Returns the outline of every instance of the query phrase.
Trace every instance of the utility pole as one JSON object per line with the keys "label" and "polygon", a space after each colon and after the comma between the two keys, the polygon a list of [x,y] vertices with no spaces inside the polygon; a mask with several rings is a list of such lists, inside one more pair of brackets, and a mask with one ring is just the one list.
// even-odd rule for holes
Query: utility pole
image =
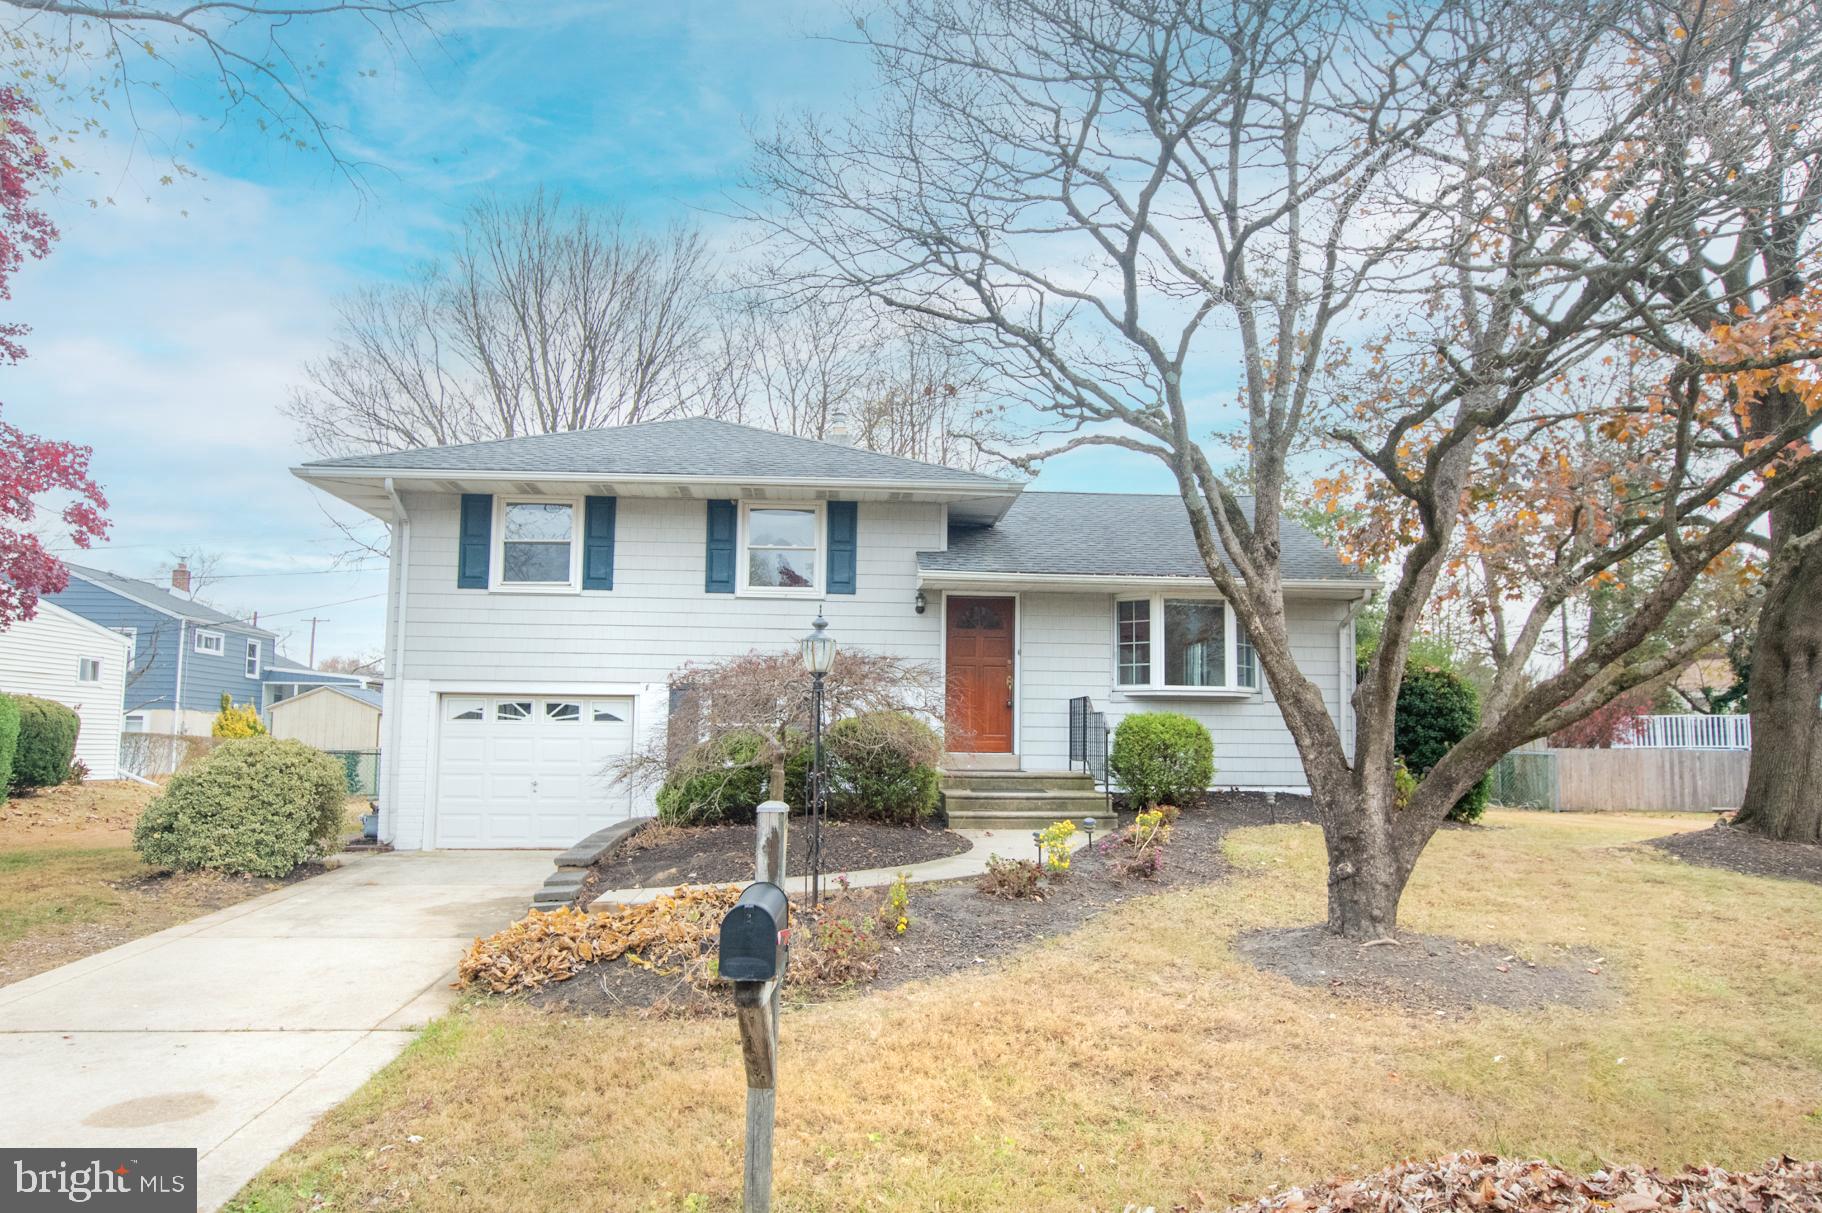
{"label": "utility pole", "polygon": [[315,669],[315,649],[317,624],[330,621],[330,620],[313,616],[306,621],[310,624],[310,638],[308,648],[307,664],[311,669]]}

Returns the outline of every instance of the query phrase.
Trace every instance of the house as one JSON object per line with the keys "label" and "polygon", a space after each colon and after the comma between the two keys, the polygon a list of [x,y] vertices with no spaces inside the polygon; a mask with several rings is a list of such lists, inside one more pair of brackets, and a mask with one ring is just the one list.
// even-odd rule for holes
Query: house
{"label": "house", "polygon": [[319,687],[330,686],[357,689],[370,689],[377,680],[361,674],[320,671],[277,653],[267,669],[263,681],[262,713],[269,719],[274,705]]}
{"label": "house", "polygon": [[124,698],[124,731],[166,734],[208,734],[224,692],[235,702],[265,707],[301,688],[326,684],[363,685],[359,676],[321,673],[300,666],[277,654],[275,634],[252,623],[181,595],[188,590],[188,570],[181,565],[173,571],[171,589],[90,567],[70,564],[67,588],[44,599],[126,637],[132,645]]}
{"label": "house", "polygon": [[377,751],[380,747],[382,693],[362,686],[328,682],[276,701],[267,712],[268,729],[274,737],[295,739],[324,750],[341,751]]}
{"label": "house", "polygon": [[[603,768],[668,718],[668,677],[684,663],[795,645],[821,606],[839,642],[934,665],[945,673],[950,764],[1047,771],[1068,766],[1070,700],[1085,696],[1110,719],[1158,708],[1192,713],[1214,732],[1220,785],[1301,790],[1302,768],[1250,648],[1200,564],[1180,500],[1170,496],[1028,492],[1017,482],[705,418],[315,461],[294,474],[391,524],[381,836],[399,847],[565,847],[605,822],[650,808],[651,791],[613,785]],[[1296,654],[1349,737],[1354,613],[1375,586],[1287,522],[1284,571]]]}
{"label": "house", "polygon": [[130,643],[122,634],[91,622],[46,600],[39,603],[34,618],[18,620],[0,634],[0,693],[30,695],[62,703],[75,711],[81,720],[74,757],[85,765],[91,778],[106,780],[119,779],[119,740]]}

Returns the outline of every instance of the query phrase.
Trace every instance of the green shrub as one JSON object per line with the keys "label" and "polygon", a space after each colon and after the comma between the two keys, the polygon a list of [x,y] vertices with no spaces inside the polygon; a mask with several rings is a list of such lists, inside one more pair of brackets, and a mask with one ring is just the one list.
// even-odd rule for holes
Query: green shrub
{"label": "green shrub", "polygon": [[0,694],[0,799],[11,786],[20,725],[20,708],[13,696]]}
{"label": "green shrub", "polygon": [[234,704],[229,693],[223,692],[220,698],[220,710],[212,722],[211,735],[217,738],[232,739],[263,735],[267,732],[256,707],[250,702],[244,706]]}
{"label": "green shrub", "polygon": [[149,802],[134,829],[134,846],[149,865],[187,870],[205,869],[229,873],[279,877],[329,850],[340,831],[347,784],[341,765],[328,755],[301,742],[264,736],[225,741],[172,777],[162,793]]}
{"label": "green shrub", "polygon": [[[757,806],[768,798],[769,769],[760,759],[763,743],[756,734],[732,733],[716,740],[699,744],[679,761],[656,795],[657,818],[664,823],[687,826],[726,823],[754,823]],[[812,756],[806,739],[800,739],[786,763],[786,801],[796,810],[806,804],[805,789]]]}
{"label": "green shrub", "polygon": [[[1479,696],[1473,685],[1446,667],[1413,662],[1407,666],[1395,709],[1395,752],[1418,782],[1462,738],[1468,735],[1480,722]],[[1473,822],[1484,812],[1490,790],[1490,775],[1479,782],[1454,805],[1447,817],[1457,822]]]}
{"label": "green shrub", "polygon": [[927,723],[906,713],[880,712],[845,718],[832,725],[825,737],[825,757],[830,779],[828,810],[830,819],[916,824],[933,813],[938,803],[941,739]]}
{"label": "green shrub", "polygon": [[1212,784],[1214,773],[1212,740],[1205,726],[1192,718],[1178,713],[1154,712],[1125,717],[1116,728],[1108,767],[1127,792],[1134,808],[1147,808],[1161,804],[1181,805],[1197,803]]}
{"label": "green shrub", "polygon": [[10,785],[16,788],[56,787],[68,780],[80,723],[79,717],[73,710],[59,703],[30,696],[18,696],[15,700],[18,708],[19,724]]}

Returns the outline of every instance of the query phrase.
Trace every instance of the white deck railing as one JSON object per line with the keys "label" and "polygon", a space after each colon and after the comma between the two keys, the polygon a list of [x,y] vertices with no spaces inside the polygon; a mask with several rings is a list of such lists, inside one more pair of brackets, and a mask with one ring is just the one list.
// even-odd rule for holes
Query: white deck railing
{"label": "white deck railing", "polygon": [[1672,715],[1651,715],[1640,718],[1635,735],[1629,740],[1615,739],[1615,748],[1648,748],[1745,750],[1751,748],[1751,718],[1745,715],[1676,714]]}

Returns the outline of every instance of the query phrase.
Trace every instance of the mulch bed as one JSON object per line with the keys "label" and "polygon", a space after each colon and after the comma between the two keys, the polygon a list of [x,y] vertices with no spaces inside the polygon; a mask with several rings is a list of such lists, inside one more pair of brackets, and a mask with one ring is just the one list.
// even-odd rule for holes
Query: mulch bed
{"label": "mulch bed", "polygon": [[1408,1009],[1446,1014],[1484,1005],[1525,1011],[1547,1005],[1596,1006],[1611,996],[1603,958],[1584,949],[1557,949],[1542,963],[1528,962],[1505,948],[1401,931],[1395,942],[1361,943],[1332,936],[1319,926],[1251,931],[1236,937],[1236,952],[1262,970],[1279,974],[1304,987],[1326,987],[1338,995],[1392,1003]]}
{"label": "mulch bed", "polygon": [[[671,888],[677,885],[751,881],[754,869],[755,826],[749,824],[694,827],[650,826],[592,866],[575,904],[583,908],[604,890],[636,888]],[[969,849],[969,840],[949,830],[859,822],[827,822],[822,831],[823,871],[831,877],[840,873],[902,866],[959,854]],[[808,824],[799,817],[788,822],[787,875],[802,875],[808,870]]]}
{"label": "mulch bed", "polygon": [[[1044,900],[1009,900],[983,895],[972,880],[913,885],[911,935],[885,943],[873,987],[889,987],[974,967],[1074,929],[1094,915],[1138,896],[1217,882],[1231,871],[1222,851],[1222,838],[1229,829],[1266,824],[1315,821],[1313,806],[1307,797],[1280,794],[1271,808],[1262,793],[1217,792],[1199,807],[1185,811],[1173,830],[1161,873],[1149,879],[1123,877],[1097,848],[1077,851],[1066,879],[1046,884]],[[532,1004],[559,1007],[571,1013],[598,1014],[657,1007],[691,1014],[715,1010],[719,1004],[699,998],[678,977],[627,964],[597,965],[570,980],[529,994]],[[1006,832],[1002,857],[1023,859],[1035,856],[1028,832]],[[745,872],[751,872],[752,827],[729,827],[743,839]],[[829,993],[786,985],[793,1001],[829,997]],[[795,831],[790,844],[793,854],[801,854]]]}
{"label": "mulch bed", "polygon": [[1673,1175],[1638,1166],[1609,1167],[1587,1174],[1571,1173],[1541,1160],[1506,1159],[1492,1154],[1460,1153],[1429,1161],[1408,1161],[1371,1176],[1289,1188],[1234,1208],[1231,1213],[1345,1213],[1356,1210],[1498,1210],[1504,1213],[1649,1213],[1698,1210],[1704,1213],[1814,1213],[1822,1208],[1822,1164],[1779,1157],[1755,1171],[1729,1171],[1715,1166],[1690,1167]]}
{"label": "mulch bed", "polygon": [[1777,841],[1724,823],[1717,823],[1713,828],[1679,833],[1651,840],[1647,843],[1688,862],[1750,875],[1768,876],[1822,884],[1822,846],[1801,843]]}

